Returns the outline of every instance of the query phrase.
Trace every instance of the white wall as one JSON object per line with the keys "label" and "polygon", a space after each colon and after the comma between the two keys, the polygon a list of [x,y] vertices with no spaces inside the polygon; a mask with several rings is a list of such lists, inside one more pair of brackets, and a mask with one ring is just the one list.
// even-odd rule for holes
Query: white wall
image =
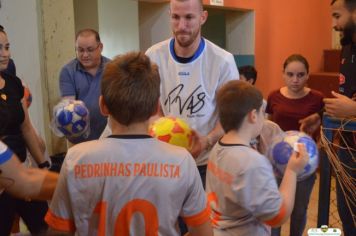
{"label": "white wall", "polygon": [[96,0],[74,0],[73,3],[74,7],[75,27],[75,31],[77,32],[82,29],[86,28],[90,28],[94,29],[98,31],[99,30],[98,21],[98,1]]}
{"label": "white wall", "polygon": [[44,131],[47,127],[44,123],[43,96],[42,95],[42,81],[40,59],[40,43],[41,41],[39,37],[40,33],[39,24],[37,0],[1,0],[0,19],[0,24],[4,26],[9,38],[12,57],[16,63],[17,74],[29,87],[32,93],[33,101],[29,110],[32,122],[43,138],[44,136]]}
{"label": "white wall", "polygon": [[227,33],[226,42],[226,49],[234,54],[247,55],[251,54],[255,54],[255,11],[238,12],[238,11],[233,12],[231,11],[226,14],[226,35]]}
{"label": "white wall", "polygon": [[169,12],[169,3],[154,3],[139,2],[139,15],[140,49],[145,52],[149,47],[172,36],[171,32]]}
{"label": "white wall", "polygon": [[135,50],[139,50],[139,34],[138,11],[138,2],[130,0],[106,0],[104,1],[98,1],[98,8],[99,30],[100,35],[102,41],[104,45],[103,55],[111,58],[115,56],[126,52]]}

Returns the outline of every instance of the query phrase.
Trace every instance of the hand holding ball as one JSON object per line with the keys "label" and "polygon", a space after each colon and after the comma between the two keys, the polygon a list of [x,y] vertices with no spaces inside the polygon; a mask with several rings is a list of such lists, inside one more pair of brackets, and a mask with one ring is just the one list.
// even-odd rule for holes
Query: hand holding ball
{"label": "hand holding ball", "polygon": [[54,125],[57,131],[58,131],[63,135],[70,140],[80,137],[88,137],[90,129],[89,128],[89,112],[85,105],[82,101],[74,100],[64,100],[57,105],[54,109]]}
{"label": "hand holding ball", "polygon": [[312,138],[306,134],[302,132],[296,131],[286,131],[283,136],[276,137],[268,153],[268,157],[271,162],[277,177],[282,178],[290,158],[294,152],[292,151],[300,152],[299,148],[298,143],[302,143],[305,145],[306,151],[309,156],[308,163],[304,166],[303,170],[299,173],[297,178],[299,181],[305,179],[309,176],[313,174],[318,166],[319,162],[318,149],[316,144]]}
{"label": "hand holding ball", "polygon": [[169,117],[161,117],[152,124],[149,129],[149,134],[154,137],[160,140],[174,145],[183,147],[190,151],[192,145],[192,136],[193,134],[191,129],[187,123],[183,120],[179,118]]}

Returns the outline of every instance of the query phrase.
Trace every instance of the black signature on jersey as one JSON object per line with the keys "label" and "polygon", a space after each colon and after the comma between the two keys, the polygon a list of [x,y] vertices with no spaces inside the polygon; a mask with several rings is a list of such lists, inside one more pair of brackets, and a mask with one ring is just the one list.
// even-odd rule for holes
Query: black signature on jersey
{"label": "black signature on jersey", "polygon": [[171,111],[171,106],[177,104],[179,109],[179,113],[182,114],[184,110],[190,111],[190,115],[194,114],[198,112],[203,108],[205,104],[205,100],[204,100],[206,96],[205,92],[199,92],[199,90],[202,86],[200,85],[195,89],[193,91],[187,98],[183,98],[181,97],[181,93],[184,88],[184,84],[179,84],[179,85],[169,92],[168,96],[164,103],[165,106],[168,106],[168,110]]}

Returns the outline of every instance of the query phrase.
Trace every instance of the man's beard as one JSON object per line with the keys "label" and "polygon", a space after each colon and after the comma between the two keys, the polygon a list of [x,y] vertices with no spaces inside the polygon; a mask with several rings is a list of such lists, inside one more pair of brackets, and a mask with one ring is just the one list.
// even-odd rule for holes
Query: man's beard
{"label": "man's beard", "polygon": [[343,35],[341,39],[340,40],[340,44],[343,46],[345,46],[353,43],[354,42],[354,38],[356,33],[356,25],[350,18],[350,20],[344,28],[342,32]]}
{"label": "man's beard", "polygon": [[178,37],[176,37],[176,40],[179,45],[183,48],[186,48],[192,45],[197,37],[198,37],[199,33],[199,31],[195,32],[192,32],[190,35],[190,36],[189,40],[185,41],[182,41],[178,40]]}

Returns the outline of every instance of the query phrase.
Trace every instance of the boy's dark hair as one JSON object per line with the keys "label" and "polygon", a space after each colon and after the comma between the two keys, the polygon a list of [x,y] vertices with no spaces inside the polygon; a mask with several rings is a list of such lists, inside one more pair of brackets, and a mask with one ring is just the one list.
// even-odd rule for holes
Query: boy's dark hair
{"label": "boy's dark hair", "polygon": [[234,80],[228,82],[220,88],[217,94],[217,107],[220,120],[222,126],[225,132],[232,130],[238,130],[241,126],[244,119],[248,113],[255,109],[260,112],[263,101],[263,97],[261,92],[252,85],[247,82],[243,81]]}
{"label": "boy's dark hair", "polygon": [[238,68],[240,76],[241,75],[242,75],[248,80],[252,79],[253,80],[252,84],[254,85],[256,83],[257,77],[257,73],[256,69],[253,66],[249,65],[245,65],[247,66],[242,66]]}
{"label": "boy's dark hair", "polygon": [[106,64],[103,75],[101,85],[101,92],[104,101],[110,113],[116,121],[123,125],[127,126],[134,123],[146,121],[157,112],[159,96],[160,96],[160,80],[158,68],[155,64],[151,64],[150,60],[143,52],[131,52],[126,54],[117,56],[110,62]]}
{"label": "boy's dark hair", "polygon": [[306,58],[303,56],[299,54],[293,54],[289,56],[284,62],[283,66],[283,70],[285,70],[287,66],[291,63],[296,61],[302,63],[304,65],[307,72],[308,74],[309,72],[309,64]]}
{"label": "boy's dark hair", "polygon": [[4,135],[4,131],[6,128],[9,122],[9,115],[8,106],[6,102],[1,98],[0,99],[0,137]]}
{"label": "boy's dark hair", "polygon": [[81,36],[94,35],[96,40],[96,42],[100,43],[101,41],[99,33],[96,30],[88,28],[87,29],[83,29],[77,32],[75,39],[76,41],[80,35]]}

